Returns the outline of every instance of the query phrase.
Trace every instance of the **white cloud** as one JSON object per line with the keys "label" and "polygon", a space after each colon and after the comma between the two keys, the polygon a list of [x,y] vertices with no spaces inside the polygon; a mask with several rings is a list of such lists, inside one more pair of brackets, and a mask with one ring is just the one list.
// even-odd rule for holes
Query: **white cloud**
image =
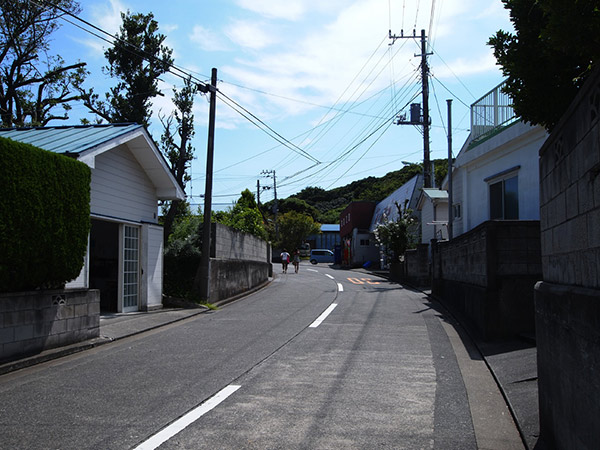
{"label": "white cloud", "polygon": [[[109,3],[94,3],[90,8],[91,15],[90,22],[97,26],[108,33],[113,36],[118,32],[122,21],[121,16],[121,12],[126,12],[128,8],[118,0],[109,0]],[[79,41],[91,50],[90,54],[97,56],[95,57],[103,58],[104,50],[110,44],[93,36]],[[102,37],[110,39],[110,36],[102,35]]]}
{"label": "white cloud", "polygon": [[269,30],[270,27],[267,24],[248,21],[237,20],[233,22],[227,29],[226,34],[231,41],[242,47],[258,50],[263,49],[277,43],[279,39],[276,32]]}
{"label": "white cloud", "polygon": [[237,3],[240,7],[257,13],[265,17],[279,19],[286,19],[292,21],[300,19],[306,12],[306,8],[305,1],[301,0],[288,0],[284,1],[278,0],[238,0]]}
{"label": "white cloud", "polygon": [[195,25],[189,37],[190,41],[200,46],[200,48],[206,51],[227,51],[228,47],[223,38],[218,34],[211,30],[200,25]]}

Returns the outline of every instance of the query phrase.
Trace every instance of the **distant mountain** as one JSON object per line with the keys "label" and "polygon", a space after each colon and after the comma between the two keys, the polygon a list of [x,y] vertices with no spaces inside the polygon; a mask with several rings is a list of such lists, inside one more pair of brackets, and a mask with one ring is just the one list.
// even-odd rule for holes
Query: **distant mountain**
{"label": "distant mountain", "polygon": [[[307,206],[303,208],[305,212],[311,214],[315,220],[321,223],[338,223],[340,214],[351,201],[369,201],[378,202],[384,199],[389,195],[408,181],[422,170],[419,164],[406,165],[400,170],[390,172],[382,177],[369,177],[355,181],[347,185],[329,190],[325,190],[319,187],[308,187],[286,199],[282,199],[279,204],[279,210],[283,213],[287,209],[298,210],[298,205],[305,202]],[[434,161],[436,184],[440,184],[447,172],[447,160],[439,159]]]}

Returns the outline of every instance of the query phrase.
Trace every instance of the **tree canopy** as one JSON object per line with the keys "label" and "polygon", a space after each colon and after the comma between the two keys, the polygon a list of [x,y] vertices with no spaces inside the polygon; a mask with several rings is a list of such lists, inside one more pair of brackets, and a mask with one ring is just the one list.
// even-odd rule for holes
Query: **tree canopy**
{"label": "tree canopy", "polygon": [[131,14],[128,10],[127,13],[121,13],[122,23],[114,46],[106,50],[105,55],[109,64],[104,70],[108,75],[118,80],[117,85],[111,89],[105,96],[105,100],[100,100],[98,94],[94,93],[93,88],[84,93],[84,104],[94,113],[103,119],[113,123],[134,122],[148,126],[150,121],[152,104],[151,99],[161,94],[158,85],[159,77],[168,71],[173,62],[171,49],[164,45],[166,36],[158,32],[158,25],[152,13],[146,14]]}
{"label": "tree canopy", "polygon": [[[76,14],[80,11],[79,4],[73,0],[55,0],[44,2],[44,5],[26,0],[0,0],[0,116],[3,127],[32,125],[36,126],[45,125],[51,120],[67,120],[71,102],[80,99],[78,91],[86,76],[85,63],[78,62],[66,66],[60,55],[50,55],[50,37],[59,27],[59,18],[68,13]],[[54,107],[63,106],[63,114],[54,114]]]}
{"label": "tree canopy", "polygon": [[495,56],[507,79],[504,91],[512,98],[515,113],[527,122],[541,125],[551,131],[564,113],[600,56],[600,0],[503,0],[505,8],[509,10],[515,33],[500,30],[487,42],[493,47]]}

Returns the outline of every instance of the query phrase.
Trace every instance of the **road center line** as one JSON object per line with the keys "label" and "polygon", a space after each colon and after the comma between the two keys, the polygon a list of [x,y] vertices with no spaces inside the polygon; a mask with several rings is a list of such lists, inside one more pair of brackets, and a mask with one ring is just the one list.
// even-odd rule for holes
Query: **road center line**
{"label": "road center line", "polygon": [[343,292],[344,291],[343,286],[342,284],[338,282],[337,285],[338,286],[338,290],[339,292]]}
{"label": "road center line", "polygon": [[337,304],[333,303],[310,325],[309,326],[310,328],[314,328],[318,327],[337,306]]}
{"label": "road center line", "polygon": [[134,450],[154,450],[181,431],[218,405],[242,386],[237,385],[229,385],[220,391],[201,405],[186,414],[135,448]]}
{"label": "road center line", "polygon": [[306,269],[307,271],[314,272],[318,272],[318,270],[314,269]]}
{"label": "road center line", "polygon": [[334,277],[329,274],[325,274],[325,276],[329,277],[330,279],[334,279]]}

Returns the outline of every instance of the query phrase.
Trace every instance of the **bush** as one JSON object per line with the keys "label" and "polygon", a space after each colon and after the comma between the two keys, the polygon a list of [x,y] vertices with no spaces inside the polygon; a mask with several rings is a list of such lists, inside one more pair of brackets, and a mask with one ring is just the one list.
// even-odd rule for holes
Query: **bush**
{"label": "bush", "polygon": [[90,169],[84,164],[68,157],[39,149],[30,145],[0,138],[0,257],[0,292],[11,292],[44,288],[56,288],[77,277],[83,265],[90,226]]}

